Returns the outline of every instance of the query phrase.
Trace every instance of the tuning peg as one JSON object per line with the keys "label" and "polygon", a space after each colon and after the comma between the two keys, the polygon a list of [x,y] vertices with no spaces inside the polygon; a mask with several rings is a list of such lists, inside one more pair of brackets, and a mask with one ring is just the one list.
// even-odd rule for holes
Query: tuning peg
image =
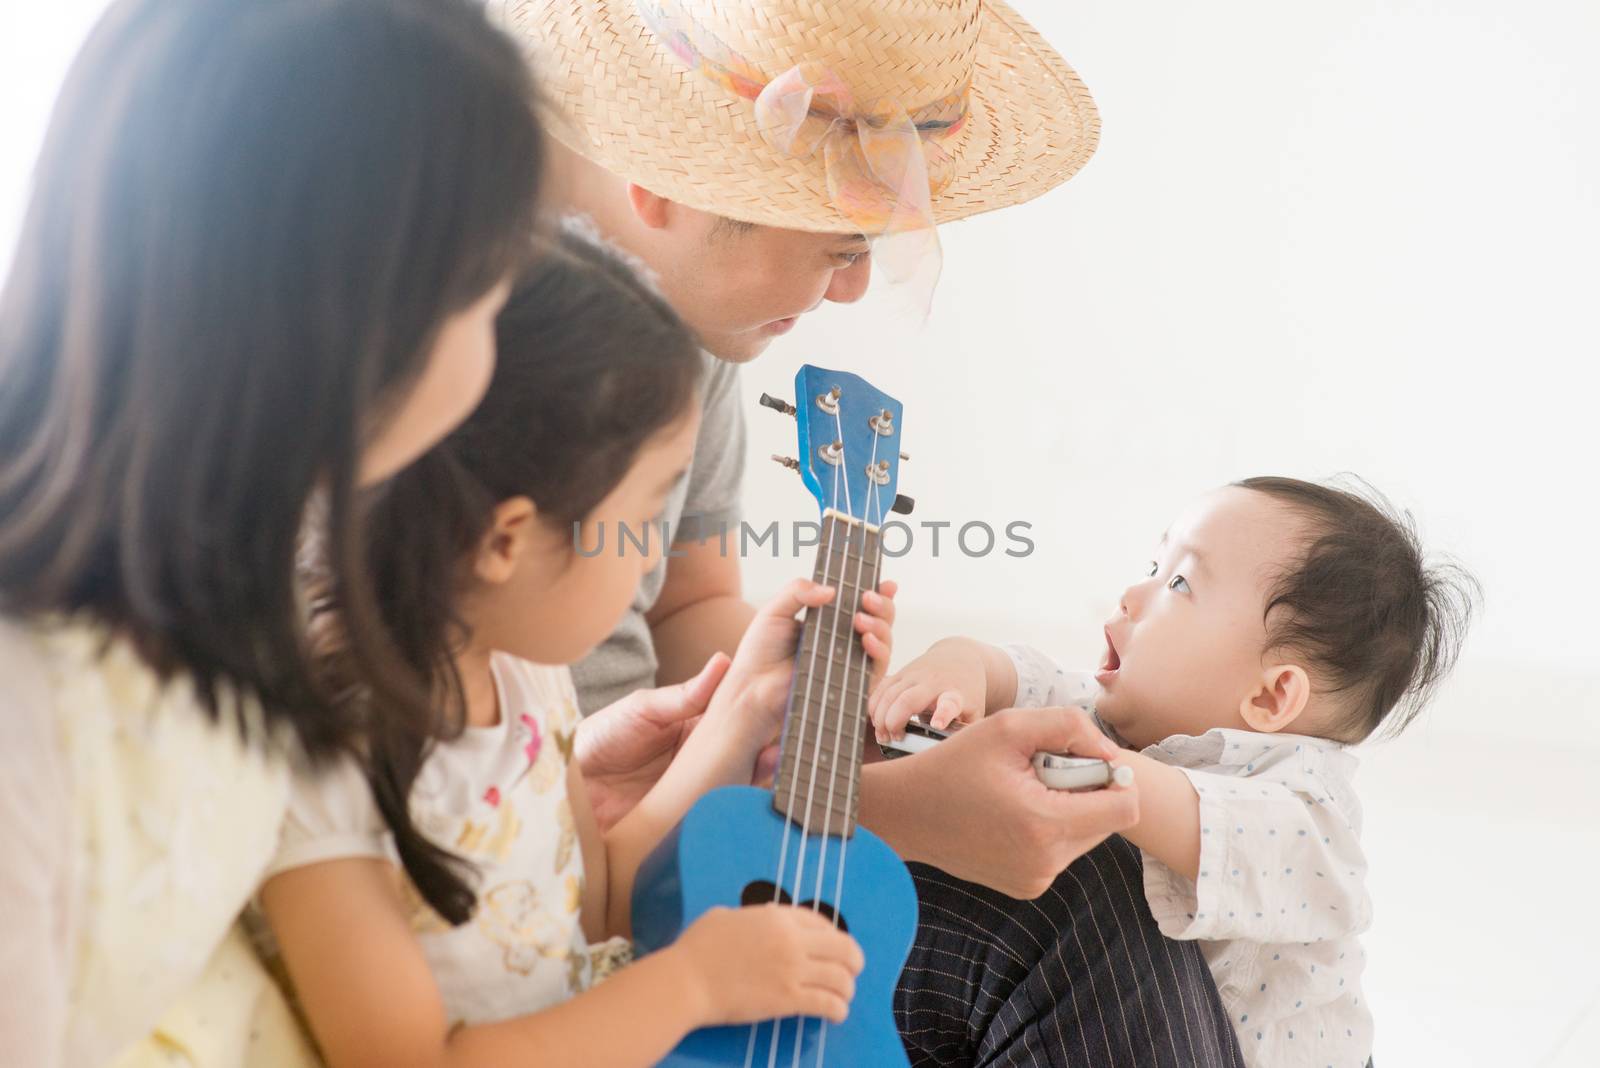
{"label": "tuning peg", "polygon": [[898,454],[901,461],[909,461],[911,458],[908,453],[902,451]]}
{"label": "tuning peg", "polygon": [[763,393],[758,400],[761,405],[790,416],[796,415],[797,410],[795,406],[781,399],[773,397],[767,393]]}
{"label": "tuning peg", "polygon": [[794,458],[774,454],[770,457],[773,461],[788,469],[799,472],[800,468],[798,460]]}
{"label": "tuning peg", "polygon": [[914,499],[902,494],[897,494],[894,502],[891,507],[891,511],[898,514],[907,515],[911,514],[914,507]]}

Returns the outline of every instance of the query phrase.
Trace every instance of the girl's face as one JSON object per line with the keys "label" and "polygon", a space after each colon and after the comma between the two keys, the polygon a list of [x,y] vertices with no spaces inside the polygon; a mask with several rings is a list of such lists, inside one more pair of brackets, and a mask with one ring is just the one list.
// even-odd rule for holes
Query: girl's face
{"label": "girl's face", "polygon": [[569,664],[578,661],[610,635],[634,599],[641,579],[660,562],[665,552],[659,522],[668,496],[686,475],[699,427],[699,408],[694,407],[645,443],[625,476],[579,525],[579,530],[542,521],[528,498],[514,498],[498,505],[493,526],[481,545],[474,569],[477,580],[462,600],[463,616],[471,628],[475,644],[546,664]]}
{"label": "girl's face", "polygon": [[445,320],[420,375],[399,396],[384,406],[362,452],[357,482],[363,486],[373,485],[393,475],[443,438],[471,413],[483,396],[492,375],[495,360],[494,321],[509,295],[510,283],[507,279],[491,289],[473,304]]}
{"label": "girl's face", "polygon": [[1175,735],[1201,735],[1213,727],[1248,728],[1240,706],[1262,684],[1267,640],[1263,610],[1273,578],[1289,565],[1303,532],[1299,521],[1267,496],[1241,487],[1225,487],[1202,498],[1167,529],[1143,580],[1124,591],[1118,609],[1105,627],[1106,645],[1097,677],[1103,690],[1096,704],[1100,716],[1135,748]]}

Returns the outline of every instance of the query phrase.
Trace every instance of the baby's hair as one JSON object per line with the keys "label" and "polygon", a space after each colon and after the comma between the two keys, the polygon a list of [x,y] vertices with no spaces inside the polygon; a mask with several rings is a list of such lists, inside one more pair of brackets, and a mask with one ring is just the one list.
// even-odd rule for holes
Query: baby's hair
{"label": "baby's hair", "polygon": [[[492,525],[495,507],[523,495],[533,500],[540,520],[569,532],[624,478],[644,444],[689,412],[704,365],[696,343],[670,307],[615,255],[576,234],[561,233],[517,281],[495,328],[499,357],[482,405],[451,435],[390,481],[370,504],[365,549],[381,617],[405,661],[431,685],[435,698],[425,723],[392,714],[369,714],[366,759],[373,790],[408,875],[426,901],[450,923],[465,923],[476,903],[461,859],[429,842],[411,823],[407,800],[431,743],[458,735],[464,724],[464,696],[453,658],[470,634],[456,607],[470,571],[469,560]],[[343,651],[337,591],[318,604],[318,635],[330,686],[355,703],[369,699],[360,690],[340,685]]]}
{"label": "baby's hair", "polygon": [[1234,484],[1278,500],[1309,525],[1303,553],[1272,584],[1264,610],[1269,648],[1295,651],[1310,659],[1314,680],[1345,698],[1346,714],[1333,732],[1353,742],[1380,730],[1393,737],[1412,722],[1453,667],[1482,590],[1477,581],[1459,564],[1426,560],[1410,512],[1400,511],[1364,482],[1361,492],[1284,477],[1255,477]]}

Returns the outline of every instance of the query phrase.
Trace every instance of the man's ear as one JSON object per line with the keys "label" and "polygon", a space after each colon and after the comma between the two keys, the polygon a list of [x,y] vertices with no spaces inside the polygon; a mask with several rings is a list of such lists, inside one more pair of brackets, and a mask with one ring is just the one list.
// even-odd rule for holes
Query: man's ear
{"label": "man's ear", "polygon": [[474,574],[481,581],[495,585],[504,584],[513,576],[522,557],[527,552],[537,516],[535,505],[529,498],[519,496],[502,501],[494,510],[489,528],[481,540],[473,564]]}
{"label": "man's ear", "polygon": [[635,183],[629,183],[627,189],[630,204],[637,218],[649,229],[661,229],[668,225],[671,201],[654,193]]}
{"label": "man's ear", "polygon": [[1308,673],[1298,665],[1282,664],[1267,668],[1262,675],[1260,685],[1240,703],[1240,715],[1252,729],[1260,732],[1271,733],[1283,731],[1301,715],[1310,699],[1310,685]]}

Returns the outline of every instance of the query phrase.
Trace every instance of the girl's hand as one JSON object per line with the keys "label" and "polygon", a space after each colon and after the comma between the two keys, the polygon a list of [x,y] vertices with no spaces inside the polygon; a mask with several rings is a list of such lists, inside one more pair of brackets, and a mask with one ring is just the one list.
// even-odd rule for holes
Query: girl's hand
{"label": "girl's hand", "polygon": [[[760,783],[769,778],[776,761],[775,743],[780,731],[802,626],[798,615],[803,609],[830,603],[836,594],[835,589],[806,579],[795,579],[757,612],[741,641],[727,675],[712,702],[707,718],[712,721],[723,715],[760,753],[753,781]],[[890,659],[897,584],[887,580],[876,590],[863,593],[861,610],[854,615],[854,628],[874,666],[868,680],[869,689],[881,676]]]}
{"label": "girl's hand", "polygon": [[791,905],[770,904],[733,909],[719,908],[707,912],[691,925],[669,951],[681,954],[703,1013],[696,1026],[731,1025],[799,1015],[825,1018],[838,1024],[844,1021],[864,959],[858,944],[826,919],[808,909]]}
{"label": "girl's hand", "polygon": [[868,712],[880,743],[902,737],[909,717],[931,708],[930,724],[944,730],[953,722],[972,723],[983,717],[987,706],[988,680],[981,644],[970,639],[957,637],[941,640],[903,669],[880,684],[869,699]]}
{"label": "girl's hand", "polygon": [[881,683],[891,660],[893,645],[892,631],[896,610],[894,599],[899,587],[895,581],[887,580],[879,584],[877,591],[863,591],[860,610],[854,617],[855,630],[861,635],[863,647],[873,662],[869,680],[869,691]]}

